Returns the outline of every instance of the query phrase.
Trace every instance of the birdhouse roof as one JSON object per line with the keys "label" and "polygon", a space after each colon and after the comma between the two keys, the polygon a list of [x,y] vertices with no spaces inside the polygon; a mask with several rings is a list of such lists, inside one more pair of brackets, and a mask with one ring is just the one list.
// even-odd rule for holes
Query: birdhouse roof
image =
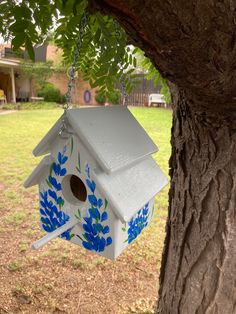
{"label": "birdhouse roof", "polygon": [[44,157],[36,167],[26,181],[25,180],[24,187],[27,188],[33,186],[39,183],[41,179],[45,177],[50,166],[53,160],[52,161],[51,155],[48,155]]}
{"label": "birdhouse roof", "polygon": [[100,189],[106,197],[117,217],[123,222],[128,222],[138,211],[140,209],[156,195],[168,182],[167,178],[150,155],[144,160],[127,169],[123,169],[122,171],[112,173],[109,175],[104,172],[100,168],[93,171],[93,175]]}
{"label": "birdhouse roof", "polygon": [[66,116],[62,116],[41,141],[33,151],[34,155],[38,156],[49,152],[55,138],[58,134],[63,122],[63,118],[67,121],[72,129],[82,141],[102,168],[108,174],[118,170],[124,169],[133,165],[143,160],[148,156],[158,150],[156,145],[126,107],[115,106],[109,107],[83,108],[75,109],[71,109],[66,112]]}

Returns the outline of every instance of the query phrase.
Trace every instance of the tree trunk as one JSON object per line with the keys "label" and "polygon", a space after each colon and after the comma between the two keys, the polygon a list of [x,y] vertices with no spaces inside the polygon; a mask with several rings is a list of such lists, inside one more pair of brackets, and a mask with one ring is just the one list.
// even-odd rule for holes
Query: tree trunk
{"label": "tree trunk", "polygon": [[166,229],[167,233],[163,255],[160,280],[159,300],[156,313],[185,314],[203,313],[212,314],[236,314],[236,62],[236,37],[235,24],[236,2],[228,0],[214,1],[210,0],[168,1],[158,0],[153,1],[147,0],[90,0],[90,9],[115,16],[127,32],[131,43],[142,48],[157,67],[163,76],[171,82],[174,99],[172,137],[172,155],[170,161],[171,188],[169,194],[169,210]]}
{"label": "tree trunk", "polygon": [[172,155],[170,161],[171,188],[169,194],[169,212],[166,229],[167,233],[163,255],[160,279],[159,299],[157,313],[186,314],[200,313],[215,314],[231,314],[236,313],[236,183],[236,124],[229,124],[225,118],[216,114],[210,117],[203,112],[192,109],[184,93],[175,90],[172,135]]}

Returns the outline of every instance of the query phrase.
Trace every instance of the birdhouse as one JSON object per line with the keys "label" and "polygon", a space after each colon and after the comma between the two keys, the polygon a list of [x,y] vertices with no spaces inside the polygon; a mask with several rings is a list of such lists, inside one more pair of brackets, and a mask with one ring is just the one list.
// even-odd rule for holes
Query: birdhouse
{"label": "birdhouse", "polygon": [[42,229],[48,233],[45,237],[35,242],[32,247],[37,248],[57,236],[114,260],[149,224],[153,216],[154,202],[155,196],[167,183],[167,179],[151,155],[157,151],[157,147],[126,107],[112,106],[110,107],[71,109],[67,110],[35,148],[33,152],[35,156],[46,155],[25,182],[25,187],[39,185],[40,220]]}

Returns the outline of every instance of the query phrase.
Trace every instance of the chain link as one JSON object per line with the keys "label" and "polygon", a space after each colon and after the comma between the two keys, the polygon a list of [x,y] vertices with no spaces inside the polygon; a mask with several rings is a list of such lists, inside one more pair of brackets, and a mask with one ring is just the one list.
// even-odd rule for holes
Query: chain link
{"label": "chain link", "polygon": [[[122,67],[121,68],[123,72],[120,80],[121,86],[122,97],[123,103],[124,106],[128,106],[128,95],[125,83],[125,80],[124,71]],[[115,35],[117,43],[118,45],[120,39],[122,35],[121,34],[121,30],[120,30],[118,22],[115,20],[113,21],[115,30]]]}
{"label": "chain link", "polygon": [[72,89],[74,86],[75,76],[76,70],[76,66],[79,59],[81,50],[82,42],[86,26],[88,25],[88,13],[86,9],[80,21],[79,28],[78,39],[76,43],[74,55],[72,64],[68,72],[69,76],[68,83],[68,88],[65,97],[65,103],[63,107],[65,111],[69,108],[69,104],[71,103],[71,97]]}

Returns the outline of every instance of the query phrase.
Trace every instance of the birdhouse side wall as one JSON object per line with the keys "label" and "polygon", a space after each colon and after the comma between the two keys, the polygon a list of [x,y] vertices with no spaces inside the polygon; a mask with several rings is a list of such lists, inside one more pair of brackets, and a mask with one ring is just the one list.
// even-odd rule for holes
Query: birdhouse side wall
{"label": "birdhouse side wall", "polygon": [[114,254],[115,258],[120,255],[122,251],[134,241],[139,235],[151,222],[153,218],[154,212],[154,206],[155,198],[153,198],[149,201],[140,209],[138,211],[128,222],[124,223],[117,219],[117,220],[114,227],[114,231],[115,245],[114,243],[115,252]]}

